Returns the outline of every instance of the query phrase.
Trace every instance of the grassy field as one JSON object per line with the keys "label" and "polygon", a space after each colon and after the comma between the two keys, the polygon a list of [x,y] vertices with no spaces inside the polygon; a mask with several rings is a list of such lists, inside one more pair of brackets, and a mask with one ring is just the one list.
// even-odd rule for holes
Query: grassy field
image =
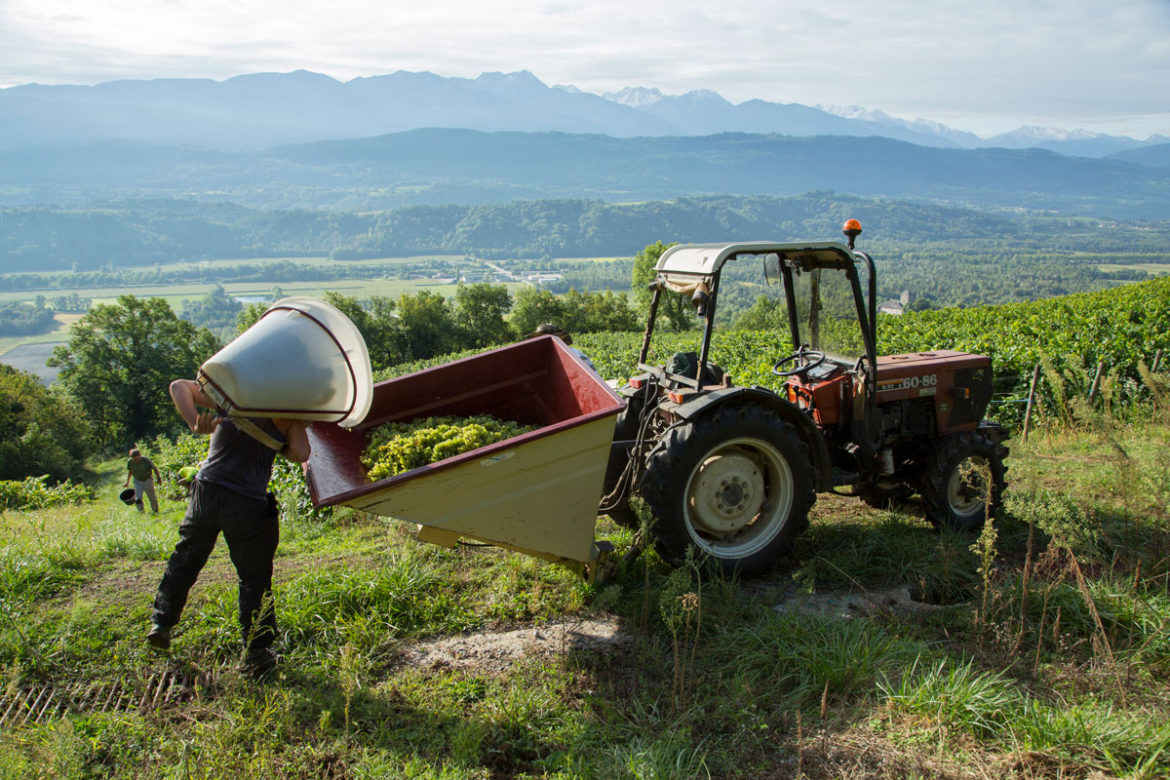
{"label": "grassy field", "polygon": [[1140,270],[1145,271],[1153,275],[1162,275],[1170,273],[1170,263],[1139,263],[1135,264],[1106,264],[1097,266],[1097,270],[1107,273],[1117,270]]}
{"label": "grassy field", "polygon": [[56,323],[52,330],[37,335],[13,337],[0,337],[0,355],[17,346],[24,344],[35,344],[64,342],[68,340],[69,329],[84,315],[79,314],[59,313],[53,317]]}
{"label": "grassy field", "polygon": [[[1099,418],[1012,443],[1006,513],[978,539],[932,530],[915,505],[876,511],[844,496],[822,495],[793,555],[768,576],[740,582],[667,567],[651,550],[623,562],[610,581],[593,585],[559,566],[487,548],[440,549],[416,542],[402,523],[346,510],[325,521],[284,514],[277,566],[277,606],[283,633],[279,671],[262,683],[236,672],[235,582],[225,550],[218,548],[196,587],[170,653],[153,652],[144,643],[150,603],[184,505],[169,498],[156,518],[116,503],[122,461],[103,465],[98,501],[77,507],[0,514],[0,747],[0,777],[222,777],[487,779],[506,778],[1162,778],[1170,769],[1170,418],[1154,409],[1154,422],[1132,427]],[[632,535],[602,519],[597,534],[628,554]]]}

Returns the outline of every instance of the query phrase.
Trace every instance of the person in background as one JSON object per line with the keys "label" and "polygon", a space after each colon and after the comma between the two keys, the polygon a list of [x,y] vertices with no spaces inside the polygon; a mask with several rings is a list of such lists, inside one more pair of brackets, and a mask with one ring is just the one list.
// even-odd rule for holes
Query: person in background
{"label": "person in background", "polygon": [[122,487],[127,487],[133,477],[135,496],[135,504],[139,512],[144,512],[143,495],[149,499],[153,515],[158,513],[158,502],[155,489],[155,480],[161,480],[161,475],[152,461],[141,454],[140,450],[134,448],[129,451],[129,459],[127,463],[127,475]]}
{"label": "person in background", "polygon": [[[238,616],[244,647],[243,670],[255,676],[262,675],[274,667],[277,658],[270,648],[278,633],[272,597],[273,558],[279,541],[279,521],[275,496],[267,491],[276,454],[298,463],[308,460],[310,448],[305,421],[253,418],[238,427],[231,417],[199,410],[216,408],[194,380],[176,379],[169,387],[174,406],[194,433],[211,435],[209,454],[194,478],[188,508],[179,529],[179,541],[169,559],[154,601],[148,644],[160,649],[170,648],[173,627],[177,624],[191,589],[222,531],[239,581]],[[255,426],[260,430],[250,434],[242,428]]]}
{"label": "person in background", "polygon": [[562,341],[575,354],[584,361],[587,366],[595,373],[599,373],[591,360],[580,350],[572,347],[572,336],[562,328],[552,323],[545,323],[538,326],[535,332],[524,338],[535,338],[544,335],[551,335],[556,337]]}

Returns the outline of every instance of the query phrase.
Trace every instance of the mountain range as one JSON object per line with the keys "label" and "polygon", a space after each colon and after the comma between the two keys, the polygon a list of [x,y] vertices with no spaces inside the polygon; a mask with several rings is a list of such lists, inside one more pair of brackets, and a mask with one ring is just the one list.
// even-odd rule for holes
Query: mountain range
{"label": "mountain range", "polygon": [[856,107],[828,108],[754,100],[733,104],[714,91],[698,90],[671,97],[656,89],[632,88],[601,96],[566,86],[548,86],[530,72],[485,73],[474,79],[442,77],[428,72],[398,72],[342,82],[323,74],[301,71],[247,74],[221,81],[202,79],[122,80],[87,86],[29,84],[0,89],[0,149],[12,150],[36,146],[118,141],[185,146],[217,150],[258,150],[274,145],[363,138],[423,128],[456,128],[486,131],[557,132],[618,137],[704,136],[722,133],[770,134],[801,137],[829,135],[890,138],[922,146],[962,149],[990,148],[1042,148],[1068,155],[1099,157],[1169,142],[1163,135],[1140,140],[1130,137],[1028,127],[986,139],[927,120],[908,121]]}
{"label": "mountain range", "polygon": [[419,205],[478,204],[562,198],[622,202],[716,196],[788,196],[817,191],[984,209],[1098,216],[1117,219],[1163,219],[1170,207],[1170,142],[1021,129],[1015,135],[985,139],[924,120],[909,122],[856,108],[834,110],[753,100],[734,105],[713,92],[698,91],[671,97],[651,89],[629,89],[606,96],[546,85],[530,73],[488,73],[471,80],[405,72],[341,82],[314,72],[254,74],[221,81],[186,79],[110,82],[93,86],[27,85],[0,90],[0,208],[48,206],[93,210],[118,201],[162,198],[235,203],[251,209],[369,211]]}

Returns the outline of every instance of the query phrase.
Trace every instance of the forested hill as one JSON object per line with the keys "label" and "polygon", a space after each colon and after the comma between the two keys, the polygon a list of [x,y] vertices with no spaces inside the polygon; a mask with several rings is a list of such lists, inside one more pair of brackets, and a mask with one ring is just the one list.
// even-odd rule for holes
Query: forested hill
{"label": "forested hill", "polygon": [[856,217],[866,226],[865,245],[917,252],[946,241],[991,255],[1018,255],[1039,249],[1067,254],[1094,252],[1093,263],[1123,262],[1110,255],[1162,254],[1170,237],[1170,223],[1133,224],[1061,218],[1012,218],[965,209],[850,197],[818,192],[797,197],[693,198],[617,205],[595,200],[528,201],[472,206],[422,206],[361,214],[326,211],[259,211],[233,205],[174,200],[132,201],[96,209],[22,208],[0,210],[0,272],[78,270],[223,258],[330,256],[341,259],[439,254],[472,254],[490,258],[631,256],[654,241],[703,242],[750,240],[837,240],[843,219]]}
{"label": "forested hill", "polygon": [[928,148],[890,139],[831,136],[801,137],[731,133],[707,136],[617,138],[599,135],[422,129],[371,138],[276,147],[256,152],[210,152],[182,148],[113,143],[0,151],[0,205],[55,204],[87,207],[102,199],[159,196],[227,200],[262,209],[317,208],[357,211],[421,204],[509,202],[513,200],[582,197],[621,202],[724,194],[786,196],[826,189],[862,196],[1124,218],[1160,218],[1170,208],[1170,169],[1116,160],[1069,157],[1042,150]]}

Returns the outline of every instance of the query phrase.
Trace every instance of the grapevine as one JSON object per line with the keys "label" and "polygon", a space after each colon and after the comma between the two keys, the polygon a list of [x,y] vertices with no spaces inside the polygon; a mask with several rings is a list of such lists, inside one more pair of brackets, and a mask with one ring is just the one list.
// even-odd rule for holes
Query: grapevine
{"label": "grapevine", "polygon": [[360,460],[368,471],[369,478],[376,481],[417,468],[535,430],[536,426],[501,420],[488,414],[469,417],[429,417],[407,422],[386,423],[369,431],[367,445]]}
{"label": "grapevine", "polygon": [[[938,349],[952,349],[990,356],[997,381],[997,392],[1017,400],[1026,397],[1033,366],[1045,360],[1059,372],[1091,372],[1099,361],[1116,373],[1123,405],[1143,397],[1140,363],[1150,364],[1159,350],[1170,354],[1170,276],[1101,291],[1006,305],[914,312],[899,316],[878,315],[878,355]],[[792,351],[786,329],[763,331],[715,330],[710,347],[710,359],[727,371],[738,386],[760,385],[776,390],[780,386],[770,370],[772,362]],[[604,376],[623,380],[637,373],[637,358],[642,339],[642,333],[581,334],[574,343],[589,355]],[[656,334],[648,363],[661,366],[675,351],[695,350],[701,339],[700,331]],[[860,333],[855,320],[822,322],[822,332],[831,328],[835,337]],[[999,415],[1014,413],[1011,407],[997,409]]]}

